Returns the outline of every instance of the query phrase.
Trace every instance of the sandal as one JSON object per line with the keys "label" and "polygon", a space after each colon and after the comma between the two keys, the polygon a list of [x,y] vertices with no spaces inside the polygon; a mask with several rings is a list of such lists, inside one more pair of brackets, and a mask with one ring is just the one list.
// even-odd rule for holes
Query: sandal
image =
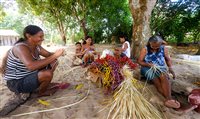
{"label": "sandal", "polygon": [[50,83],[48,86],[47,90],[50,89],[56,88],[59,83]]}
{"label": "sandal", "polygon": [[57,85],[57,89],[65,89],[69,87],[70,85],[70,83],[61,83]]}
{"label": "sandal", "polygon": [[47,89],[44,93],[40,94],[38,94],[38,97],[48,96],[52,96],[58,89],[54,88],[52,89]]}
{"label": "sandal", "polygon": [[70,85],[70,83],[50,83],[48,89],[65,89],[69,87]]}

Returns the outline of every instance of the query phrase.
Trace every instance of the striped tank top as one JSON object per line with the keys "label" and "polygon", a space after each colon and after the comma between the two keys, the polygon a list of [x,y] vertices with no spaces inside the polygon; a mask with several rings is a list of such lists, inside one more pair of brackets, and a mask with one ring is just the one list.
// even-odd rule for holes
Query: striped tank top
{"label": "striped tank top", "polygon": [[[37,72],[38,70],[31,71],[27,69],[27,68],[20,59],[16,57],[13,53],[13,48],[12,48],[7,52],[9,52],[8,55],[6,67],[4,78],[4,80],[16,80],[21,79],[30,74]],[[36,52],[36,58],[32,53],[32,57],[35,59],[33,60],[38,60],[40,59],[39,55],[40,49],[38,45],[35,52]],[[24,43],[19,43],[16,45],[24,45],[28,47],[28,45]]]}

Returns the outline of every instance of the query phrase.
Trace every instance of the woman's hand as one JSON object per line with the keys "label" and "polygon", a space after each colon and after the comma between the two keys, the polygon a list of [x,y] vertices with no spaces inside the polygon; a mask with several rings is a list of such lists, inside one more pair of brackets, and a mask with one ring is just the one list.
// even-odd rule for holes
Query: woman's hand
{"label": "woman's hand", "polygon": [[86,49],[82,51],[81,54],[85,54],[87,50],[88,49]]}
{"label": "woman's hand", "polygon": [[147,63],[145,64],[149,67],[153,67],[155,65],[152,63]]}
{"label": "woman's hand", "polygon": [[56,57],[59,57],[64,54],[64,49],[60,49],[56,50],[57,51],[53,54],[56,55]]}
{"label": "woman's hand", "polygon": [[170,72],[173,76],[173,80],[174,79],[176,78],[175,73],[172,68],[173,67],[169,67],[169,74]]}

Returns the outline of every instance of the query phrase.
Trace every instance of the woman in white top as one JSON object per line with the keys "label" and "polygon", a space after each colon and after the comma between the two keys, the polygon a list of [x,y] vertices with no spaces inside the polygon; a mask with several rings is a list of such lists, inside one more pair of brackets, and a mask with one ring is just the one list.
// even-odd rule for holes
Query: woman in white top
{"label": "woman in white top", "polygon": [[121,35],[122,36],[119,36],[121,44],[122,42],[122,47],[120,49],[122,53],[122,57],[124,55],[126,55],[129,59],[131,55],[130,51],[131,53],[130,44],[126,39],[125,36]]}

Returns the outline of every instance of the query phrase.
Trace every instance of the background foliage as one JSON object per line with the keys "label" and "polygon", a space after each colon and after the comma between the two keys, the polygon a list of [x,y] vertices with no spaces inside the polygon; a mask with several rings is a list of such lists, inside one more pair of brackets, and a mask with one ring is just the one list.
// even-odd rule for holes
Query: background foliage
{"label": "background foliage", "polygon": [[[31,24],[36,24],[40,26],[45,30],[46,36],[46,42],[51,43],[57,43],[59,44],[76,42],[81,40],[87,35],[92,36],[96,43],[110,43],[112,36],[117,36],[121,34],[125,34],[131,40],[132,30],[132,26],[133,22],[130,12],[128,0],[64,0],[60,1],[56,0],[10,0],[8,1],[1,1],[0,8],[0,29],[12,29],[16,30],[20,34],[22,34],[23,29],[26,25]],[[200,0],[158,0],[156,5],[152,13],[151,23],[150,26],[153,34],[160,32],[168,42],[175,43],[195,43],[199,42],[200,36]]]}

